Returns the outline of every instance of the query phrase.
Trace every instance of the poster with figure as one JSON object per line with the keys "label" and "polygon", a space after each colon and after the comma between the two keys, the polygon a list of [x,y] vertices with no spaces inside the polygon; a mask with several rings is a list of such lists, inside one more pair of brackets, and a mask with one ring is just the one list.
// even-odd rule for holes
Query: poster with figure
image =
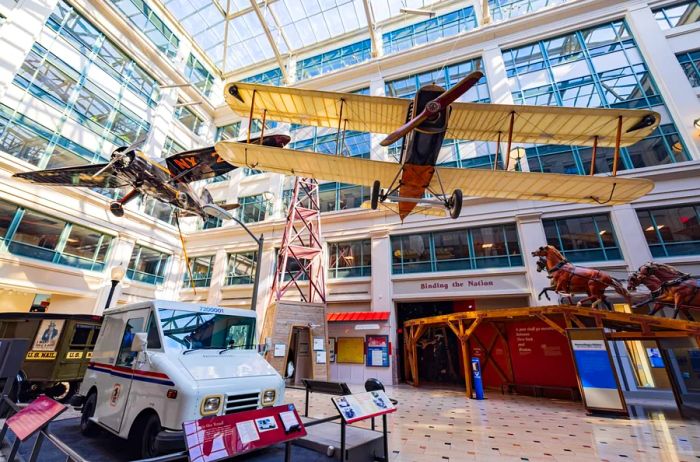
{"label": "poster with figure", "polygon": [[46,319],[48,320],[43,320],[38,331],[31,349],[33,351],[55,351],[65,322],[65,320]]}

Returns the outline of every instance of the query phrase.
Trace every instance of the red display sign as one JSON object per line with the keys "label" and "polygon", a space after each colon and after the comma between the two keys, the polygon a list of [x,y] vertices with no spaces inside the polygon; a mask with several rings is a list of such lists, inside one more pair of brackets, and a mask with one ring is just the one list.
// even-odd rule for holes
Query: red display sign
{"label": "red display sign", "polygon": [[7,419],[7,425],[20,441],[24,441],[59,415],[66,410],[65,406],[43,395],[37,398],[30,404],[16,414]]}
{"label": "red display sign", "polygon": [[193,462],[211,462],[221,460],[254,450],[306,436],[306,431],[300,418],[293,404],[278,406],[220,416],[207,417],[194,421],[184,422],[183,426],[189,458]]}

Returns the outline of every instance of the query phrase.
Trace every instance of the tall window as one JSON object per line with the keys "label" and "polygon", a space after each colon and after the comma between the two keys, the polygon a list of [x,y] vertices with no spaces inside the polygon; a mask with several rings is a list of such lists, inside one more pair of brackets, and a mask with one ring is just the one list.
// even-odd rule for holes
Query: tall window
{"label": "tall window", "polygon": [[[211,279],[214,262],[214,256],[200,256],[189,259],[189,271],[185,271],[183,283],[183,288],[198,287],[209,287],[211,283]],[[192,279],[190,279],[190,271],[192,275]]]}
{"label": "tall window", "polygon": [[72,267],[96,271],[103,271],[113,237],[76,224],[71,223],[43,214],[16,206],[0,200],[0,248],[14,254]]}
{"label": "tall window", "polygon": [[270,202],[264,198],[262,194],[258,195],[243,197],[239,198],[240,207],[238,210],[240,220],[245,223],[259,222],[265,220],[268,210],[270,206]]}
{"label": "tall window", "polygon": [[[204,122],[201,117],[197,115],[194,111],[185,106],[180,105],[175,109],[174,116],[179,121],[193,133],[202,137],[205,126]],[[178,104],[183,104],[183,101],[178,100]]]}
{"label": "tall window", "polygon": [[259,74],[257,74],[249,77],[242,80],[242,82],[253,83],[258,83],[263,84],[280,86],[283,82],[283,76],[282,72],[280,68],[276,68]]}
{"label": "tall window", "polygon": [[371,56],[371,41],[368,39],[361,42],[349,45],[308,58],[298,61],[296,68],[297,80],[304,80],[319,75],[327,73],[362,62],[369,60]]}
{"label": "tall window", "polygon": [[548,244],[557,248],[569,260],[573,262],[582,262],[608,260],[617,260],[622,258],[617,242],[614,230],[607,214],[542,220]]}
{"label": "tall window", "polygon": [[214,81],[214,77],[198,59],[191,53],[188,58],[185,70],[185,76],[201,93],[207,97],[210,97]]}
{"label": "tall window", "polygon": [[232,253],[228,255],[228,260],[226,278],[226,285],[231,285],[252,284],[254,281],[254,277],[257,260],[257,252],[253,251],[245,252]]}
{"label": "tall window", "polygon": [[[661,96],[632,36],[623,21],[617,21],[503,51],[509,83],[515,102],[520,104],[550,105],[575,107],[640,108],[652,109],[662,114],[661,126],[643,141],[621,150],[621,168],[629,169],[684,161],[688,159],[688,154],[668,113]],[[526,146],[526,158],[531,171],[584,174],[590,171],[591,148],[566,146]],[[595,170],[601,173],[612,171],[613,149],[598,149]]]}
{"label": "tall window", "polygon": [[371,275],[371,239],[363,239],[359,240],[328,243],[329,257],[329,278],[335,278],[360,277]]}
{"label": "tall window", "polygon": [[470,6],[465,8],[442,15],[393,31],[383,34],[382,39],[384,51],[385,55],[408,49],[418,45],[428,43],[466,31],[473,29],[477,26],[477,23],[473,8]]}
{"label": "tall window", "polygon": [[142,200],[143,202],[143,212],[148,215],[153,217],[165,223],[172,225],[175,223],[174,213],[175,209],[172,205],[160,201],[151,196],[144,196]]}
{"label": "tall window", "polygon": [[144,0],[110,0],[117,8],[135,27],[146,35],[156,47],[160,49],[164,54],[170,58],[175,58],[179,44],[179,40],[172,31],[152,9],[148,5]]}
{"label": "tall window", "polygon": [[166,268],[170,255],[140,245],[136,245],[132,254],[130,262],[127,271],[127,275],[130,279],[148,284],[155,285],[164,283],[164,276]]}
{"label": "tall window", "polygon": [[397,274],[478,269],[483,268],[520,266],[523,264],[515,224],[508,224],[476,228],[442,231],[419,234],[392,236],[392,273]]}
{"label": "tall window", "polygon": [[679,62],[689,81],[693,87],[700,87],[700,49],[695,50],[682,53],[676,55]]}
{"label": "tall window", "polygon": [[700,204],[691,204],[683,206],[641,210],[637,211],[647,242],[654,257],[663,257],[689,255],[700,255]]}
{"label": "tall window", "polygon": [[531,13],[548,6],[556,5],[564,3],[571,0],[489,0],[489,5],[490,13],[494,21],[510,19]]}
{"label": "tall window", "polygon": [[217,127],[216,134],[216,141],[225,140],[234,140],[238,138],[240,131],[241,125],[241,121],[223,126]]}
{"label": "tall window", "polygon": [[172,155],[186,150],[183,146],[168,136],[167,136],[164,143],[163,148],[161,152],[161,158],[166,158]]}
{"label": "tall window", "polygon": [[688,0],[669,5],[653,10],[657,23],[662,30],[666,30],[700,21],[700,0]]}

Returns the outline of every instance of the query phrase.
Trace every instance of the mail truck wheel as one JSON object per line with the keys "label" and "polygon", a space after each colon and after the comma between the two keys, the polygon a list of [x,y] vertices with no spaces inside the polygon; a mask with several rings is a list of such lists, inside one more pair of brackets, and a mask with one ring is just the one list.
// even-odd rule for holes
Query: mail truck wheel
{"label": "mail truck wheel", "polygon": [[463,200],[463,195],[461,189],[455,189],[450,199],[450,214],[451,218],[455,219],[459,217],[461,212]]}
{"label": "mail truck wheel", "polygon": [[371,208],[372,210],[376,210],[378,206],[380,192],[380,182],[377,180],[375,180],[372,187],[371,194]]}
{"label": "mail truck wheel", "polygon": [[89,437],[95,436],[99,431],[99,427],[89,419],[94,416],[97,402],[97,396],[95,392],[90,393],[83,404],[80,425],[80,430],[83,435]]}
{"label": "mail truck wheel", "polygon": [[129,441],[131,449],[134,451],[134,456],[140,459],[150,458],[158,455],[156,449],[156,437],[162,430],[161,424],[158,416],[154,413],[143,414],[137,418],[132,427],[129,434]]}

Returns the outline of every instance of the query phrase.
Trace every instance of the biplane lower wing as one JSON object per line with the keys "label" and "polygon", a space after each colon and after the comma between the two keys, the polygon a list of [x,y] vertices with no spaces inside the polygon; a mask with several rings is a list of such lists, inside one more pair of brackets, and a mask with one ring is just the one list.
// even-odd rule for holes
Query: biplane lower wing
{"label": "biplane lower wing", "polygon": [[95,175],[101,170],[105,168],[107,163],[82,166],[17,173],[12,176],[20,178],[39,184],[62,186],[83,187],[112,188],[118,188],[126,185],[120,180],[113,174],[111,167],[98,175]]}
{"label": "biplane lower wing", "polygon": [[[653,190],[653,182],[646,179],[594,176],[588,176],[478,169],[467,169],[436,167],[436,171],[429,188],[436,193],[444,191],[448,196],[455,189],[462,189],[463,195],[502,199],[515,199],[597,204],[603,203],[611,205],[631,202]],[[216,144],[216,149],[223,159],[232,164],[270,172],[359,185],[371,186],[377,179],[384,188],[390,186],[400,173],[401,166],[396,163],[332,155],[224,141]]]}
{"label": "biplane lower wing", "polygon": [[[444,207],[426,206],[416,205],[411,212],[411,214],[419,214],[444,218],[448,216]],[[378,204],[378,211],[387,210],[400,215],[399,203],[395,202],[385,201]],[[366,209],[371,209],[371,201],[366,201],[361,204],[361,208]]]}
{"label": "biplane lower wing", "polygon": [[187,183],[212,178],[226,173],[235,168],[220,157],[212,146],[204,148],[182,152],[169,157],[165,159],[168,169],[173,177],[177,177],[180,182]]}

